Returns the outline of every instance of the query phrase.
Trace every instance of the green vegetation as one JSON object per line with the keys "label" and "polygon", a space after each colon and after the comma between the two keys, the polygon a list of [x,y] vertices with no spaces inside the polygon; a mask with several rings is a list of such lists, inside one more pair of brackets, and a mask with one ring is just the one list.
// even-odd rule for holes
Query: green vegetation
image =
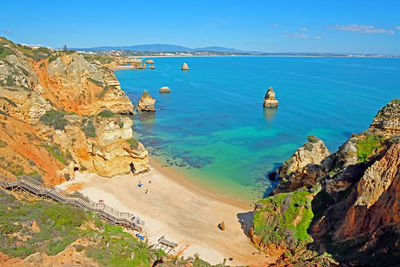
{"label": "green vegetation", "polygon": [[[56,255],[78,239],[86,240],[86,242],[73,244],[75,250],[82,253],[98,262],[102,266],[138,266],[151,267],[154,261],[162,256],[169,257],[161,250],[157,250],[146,242],[142,242],[123,230],[122,226],[113,226],[100,219],[98,215],[72,206],[52,201],[41,200],[33,202],[26,200],[22,194],[20,200],[0,189],[0,251],[13,257],[25,258],[30,255],[37,252],[43,252],[49,255]],[[196,257],[196,259],[181,259],[175,258],[171,260],[177,264],[192,262],[193,266],[210,267],[208,263]],[[36,225],[35,230],[32,226],[34,221]]]}
{"label": "green vegetation", "polygon": [[89,77],[88,79],[87,77],[87,80],[95,84],[100,87],[103,87],[103,83],[102,82]]}
{"label": "green vegetation", "polygon": [[3,148],[7,146],[7,143],[1,140],[0,141],[0,148]]}
{"label": "green vegetation", "polygon": [[64,130],[65,126],[67,123],[67,122],[64,116],[65,116],[65,111],[61,111],[52,109],[53,110],[48,111],[43,115],[40,117],[40,121],[45,124],[52,127],[57,130]]}
{"label": "green vegetation", "polygon": [[367,161],[375,150],[380,148],[381,147],[381,143],[384,139],[382,136],[378,135],[368,135],[363,139],[358,139],[356,144],[358,160],[361,163]]}
{"label": "green vegetation", "polygon": [[95,138],[97,136],[95,127],[92,121],[85,118],[82,123],[82,130],[83,130],[87,137]]}
{"label": "green vegetation", "polygon": [[60,56],[56,54],[53,55],[51,55],[48,60],[49,62],[50,63],[55,60]]}
{"label": "green vegetation", "polygon": [[93,62],[97,61],[101,64],[108,64],[114,61],[114,60],[111,56],[105,55],[84,55],[84,58],[89,62]]}
{"label": "green vegetation", "polygon": [[101,93],[96,96],[101,99],[105,96],[105,95],[107,92],[111,87],[107,86],[105,87],[104,87]]}
{"label": "green vegetation", "polygon": [[317,143],[318,142],[318,138],[314,136],[311,136],[311,135],[307,137],[309,142],[313,143]]}
{"label": "green vegetation", "polygon": [[10,166],[7,168],[7,172],[8,171],[16,176],[21,176],[25,174],[25,172],[24,167],[18,164],[14,164]]}
{"label": "green vegetation", "polygon": [[114,115],[116,114],[111,111],[107,109],[104,110],[102,110],[99,114],[98,112],[98,116],[105,118],[110,118],[116,116]]}
{"label": "green vegetation", "polygon": [[8,75],[6,79],[6,81],[5,85],[7,86],[11,86],[15,85],[15,82],[12,76],[13,75]]}
{"label": "green vegetation", "polygon": [[3,43],[0,43],[0,59],[4,59],[6,56],[14,54],[13,50],[11,49]]}
{"label": "green vegetation", "polygon": [[[89,233],[86,231],[78,229],[88,217],[83,210],[66,205],[54,202],[43,201],[21,203],[12,196],[7,194],[0,190],[0,197],[6,197],[7,201],[0,202],[0,251],[11,256],[24,258],[33,253],[45,249],[46,253],[50,255],[55,255],[80,236]],[[34,232],[30,226],[34,220],[40,229],[40,232]],[[20,233],[17,235],[9,235],[13,233]]]}
{"label": "green vegetation", "polygon": [[45,147],[51,155],[65,165],[68,165],[72,158],[71,154],[67,151],[65,153],[61,151],[59,145],[43,145],[44,149]]}
{"label": "green vegetation", "polygon": [[138,140],[137,140],[133,138],[127,140],[125,141],[129,143],[131,149],[134,150],[132,149],[137,149],[139,143]]}
{"label": "green vegetation", "polygon": [[313,194],[307,191],[303,191],[299,190],[291,193],[282,193],[259,201],[257,204],[262,209],[258,209],[255,213],[253,221],[254,225],[254,231],[256,235],[261,236],[264,243],[284,244],[286,243],[291,249],[300,245],[304,245],[312,240],[307,231],[314,215],[311,206],[311,199]]}

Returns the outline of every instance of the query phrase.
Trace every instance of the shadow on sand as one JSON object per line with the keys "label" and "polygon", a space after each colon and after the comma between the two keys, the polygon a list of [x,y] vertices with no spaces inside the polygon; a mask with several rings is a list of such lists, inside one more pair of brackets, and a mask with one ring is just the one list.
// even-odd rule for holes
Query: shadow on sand
{"label": "shadow on sand", "polygon": [[237,216],[239,223],[240,221],[241,227],[246,236],[249,237],[249,231],[251,230],[253,222],[254,212],[252,211],[248,211],[250,212],[242,213],[238,213]]}

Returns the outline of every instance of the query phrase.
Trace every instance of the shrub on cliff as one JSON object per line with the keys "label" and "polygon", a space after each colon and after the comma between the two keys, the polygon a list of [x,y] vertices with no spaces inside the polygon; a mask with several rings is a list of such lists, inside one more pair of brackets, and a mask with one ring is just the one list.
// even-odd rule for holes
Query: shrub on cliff
{"label": "shrub on cliff", "polygon": [[116,114],[111,111],[107,109],[103,110],[98,114],[101,117],[106,118],[110,118],[116,116],[114,115]]}
{"label": "shrub on cliff", "polygon": [[137,140],[133,138],[127,140],[125,141],[129,143],[131,149],[134,150],[132,149],[137,149],[139,143],[138,140]]}
{"label": "shrub on cliff", "polygon": [[45,124],[52,127],[57,130],[64,130],[65,126],[67,123],[67,122],[64,116],[65,116],[65,112],[63,111],[55,110],[54,109],[47,111],[45,114],[40,117],[40,121]]}
{"label": "shrub on cliff", "polygon": [[86,118],[84,118],[82,122],[82,129],[88,138],[89,137],[93,138],[97,137],[96,130],[94,125],[92,121]]}
{"label": "shrub on cliff", "polygon": [[375,150],[380,148],[381,146],[381,142],[382,142],[384,138],[382,136],[378,135],[368,135],[363,139],[358,139],[356,144],[358,160],[361,163],[367,161]]}

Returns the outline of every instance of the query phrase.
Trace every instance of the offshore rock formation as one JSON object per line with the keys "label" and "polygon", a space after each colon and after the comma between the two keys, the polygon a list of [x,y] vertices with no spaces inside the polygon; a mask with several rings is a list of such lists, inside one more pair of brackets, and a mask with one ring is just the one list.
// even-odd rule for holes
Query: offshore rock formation
{"label": "offshore rock formation", "polygon": [[161,93],[170,93],[171,92],[169,88],[170,87],[165,86],[163,87],[161,87],[159,91]]}
{"label": "offshore rock formation", "polygon": [[181,70],[189,70],[189,68],[187,64],[188,63],[183,63],[181,67]]}
{"label": "offshore rock formation", "polygon": [[277,107],[279,103],[276,99],[275,97],[275,93],[272,88],[273,87],[270,87],[265,95],[264,100],[263,107],[266,108],[275,108]]}
{"label": "offshore rock formation", "polygon": [[155,66],[154,65],[150,65],[149,68],[150,69],[155,69]]}
{"label": "offshore rock formation", "polygon": [[0,174],[13,177],[24,175],[34,176],[48,184],[56,184],[74,177],[75,170],[95,172],[106,177],[132,172],[137,173],[147,170],[148,166],[147,152],[143,146],[132,138],[132,120],[125,114],[133,114],[134,108],[126,94],[121,90],[120,85],[113,72],[93,58],[87,60],[79,54],[68,52],[57,52],[44,48],[35,49],[15,44],[0,37],[0,48],[5,51],[0,58],[0,152],[2,159],[0,166]]}
{"label": "offshore rock formation", "polygon": [[150,59],[148,59],[144,62],[147,64],[154,64],[154,60]]}
{"label": "offshore rock formation", "polygon": [[[333,154],[324,153],[320,142],[319,148],[310,149],[314,155],[299,157],[301,147],[288,162],[277,171],[282,182],[274,192],[272,197],[262,200],[256,206],[252,241],[262,249],[268,247],[270,254],[278,253],[286,264],[290,263],[317,264],[322,259],[330,260],[323,255],[324,251],[331,254],[334,260],[345,265],[358,265],[387,266],[396,265],[400,260],[398,253],[400,249],[400,140],[399,132],[400,99],[394,99],[378,112],[369,129],[358,135],[354,134]],[[310,205],[304,204],[300,198],[294,196],[304,191],[310,201]],[[280,221],[283,228],[277,232],[276,228],[268,228],[269,222]],[[269,213],[272,208],[270,203],[274,203],[277,213]],[[296,208],[304,206],[302,213]],[[285,244],[278,248],[277,244]],[[289,195],[291,200],[285,200]],[[309,233],[307,239],[304,233]],[[295,206],[291,206],[294,200]]]}
{"label": "offshore rock formation", "polygon": [[156,100],[152,97],[151,97],[149,93],[145,90],[141,97],[137,106],[137,111],[140,112],[146,111],[147,112],[156,112],[155,105]]}

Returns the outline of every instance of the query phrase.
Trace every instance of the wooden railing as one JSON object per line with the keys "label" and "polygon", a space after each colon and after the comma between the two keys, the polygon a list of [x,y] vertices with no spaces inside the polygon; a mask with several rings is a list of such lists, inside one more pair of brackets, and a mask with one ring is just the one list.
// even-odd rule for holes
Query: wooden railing
{"label": "wooden railing", "polygon": [[87,201],[80,198],[71,197],[66,193],[60,189],[52,186],[50,187],[46,187],[42,184],[26,176],[21,177],[17,180],[4,176],[0,175],[0,186],[8,190],[15,189],[25,190],[40,197],[46,197],[62,203],[70,204],[83,209],[98,213],[100,216],[114,224],[119,225],[136,230],[140,232],[144,231],[144,222],[132,214],[127,212],[120,212],[107,205],[89,200]]}

